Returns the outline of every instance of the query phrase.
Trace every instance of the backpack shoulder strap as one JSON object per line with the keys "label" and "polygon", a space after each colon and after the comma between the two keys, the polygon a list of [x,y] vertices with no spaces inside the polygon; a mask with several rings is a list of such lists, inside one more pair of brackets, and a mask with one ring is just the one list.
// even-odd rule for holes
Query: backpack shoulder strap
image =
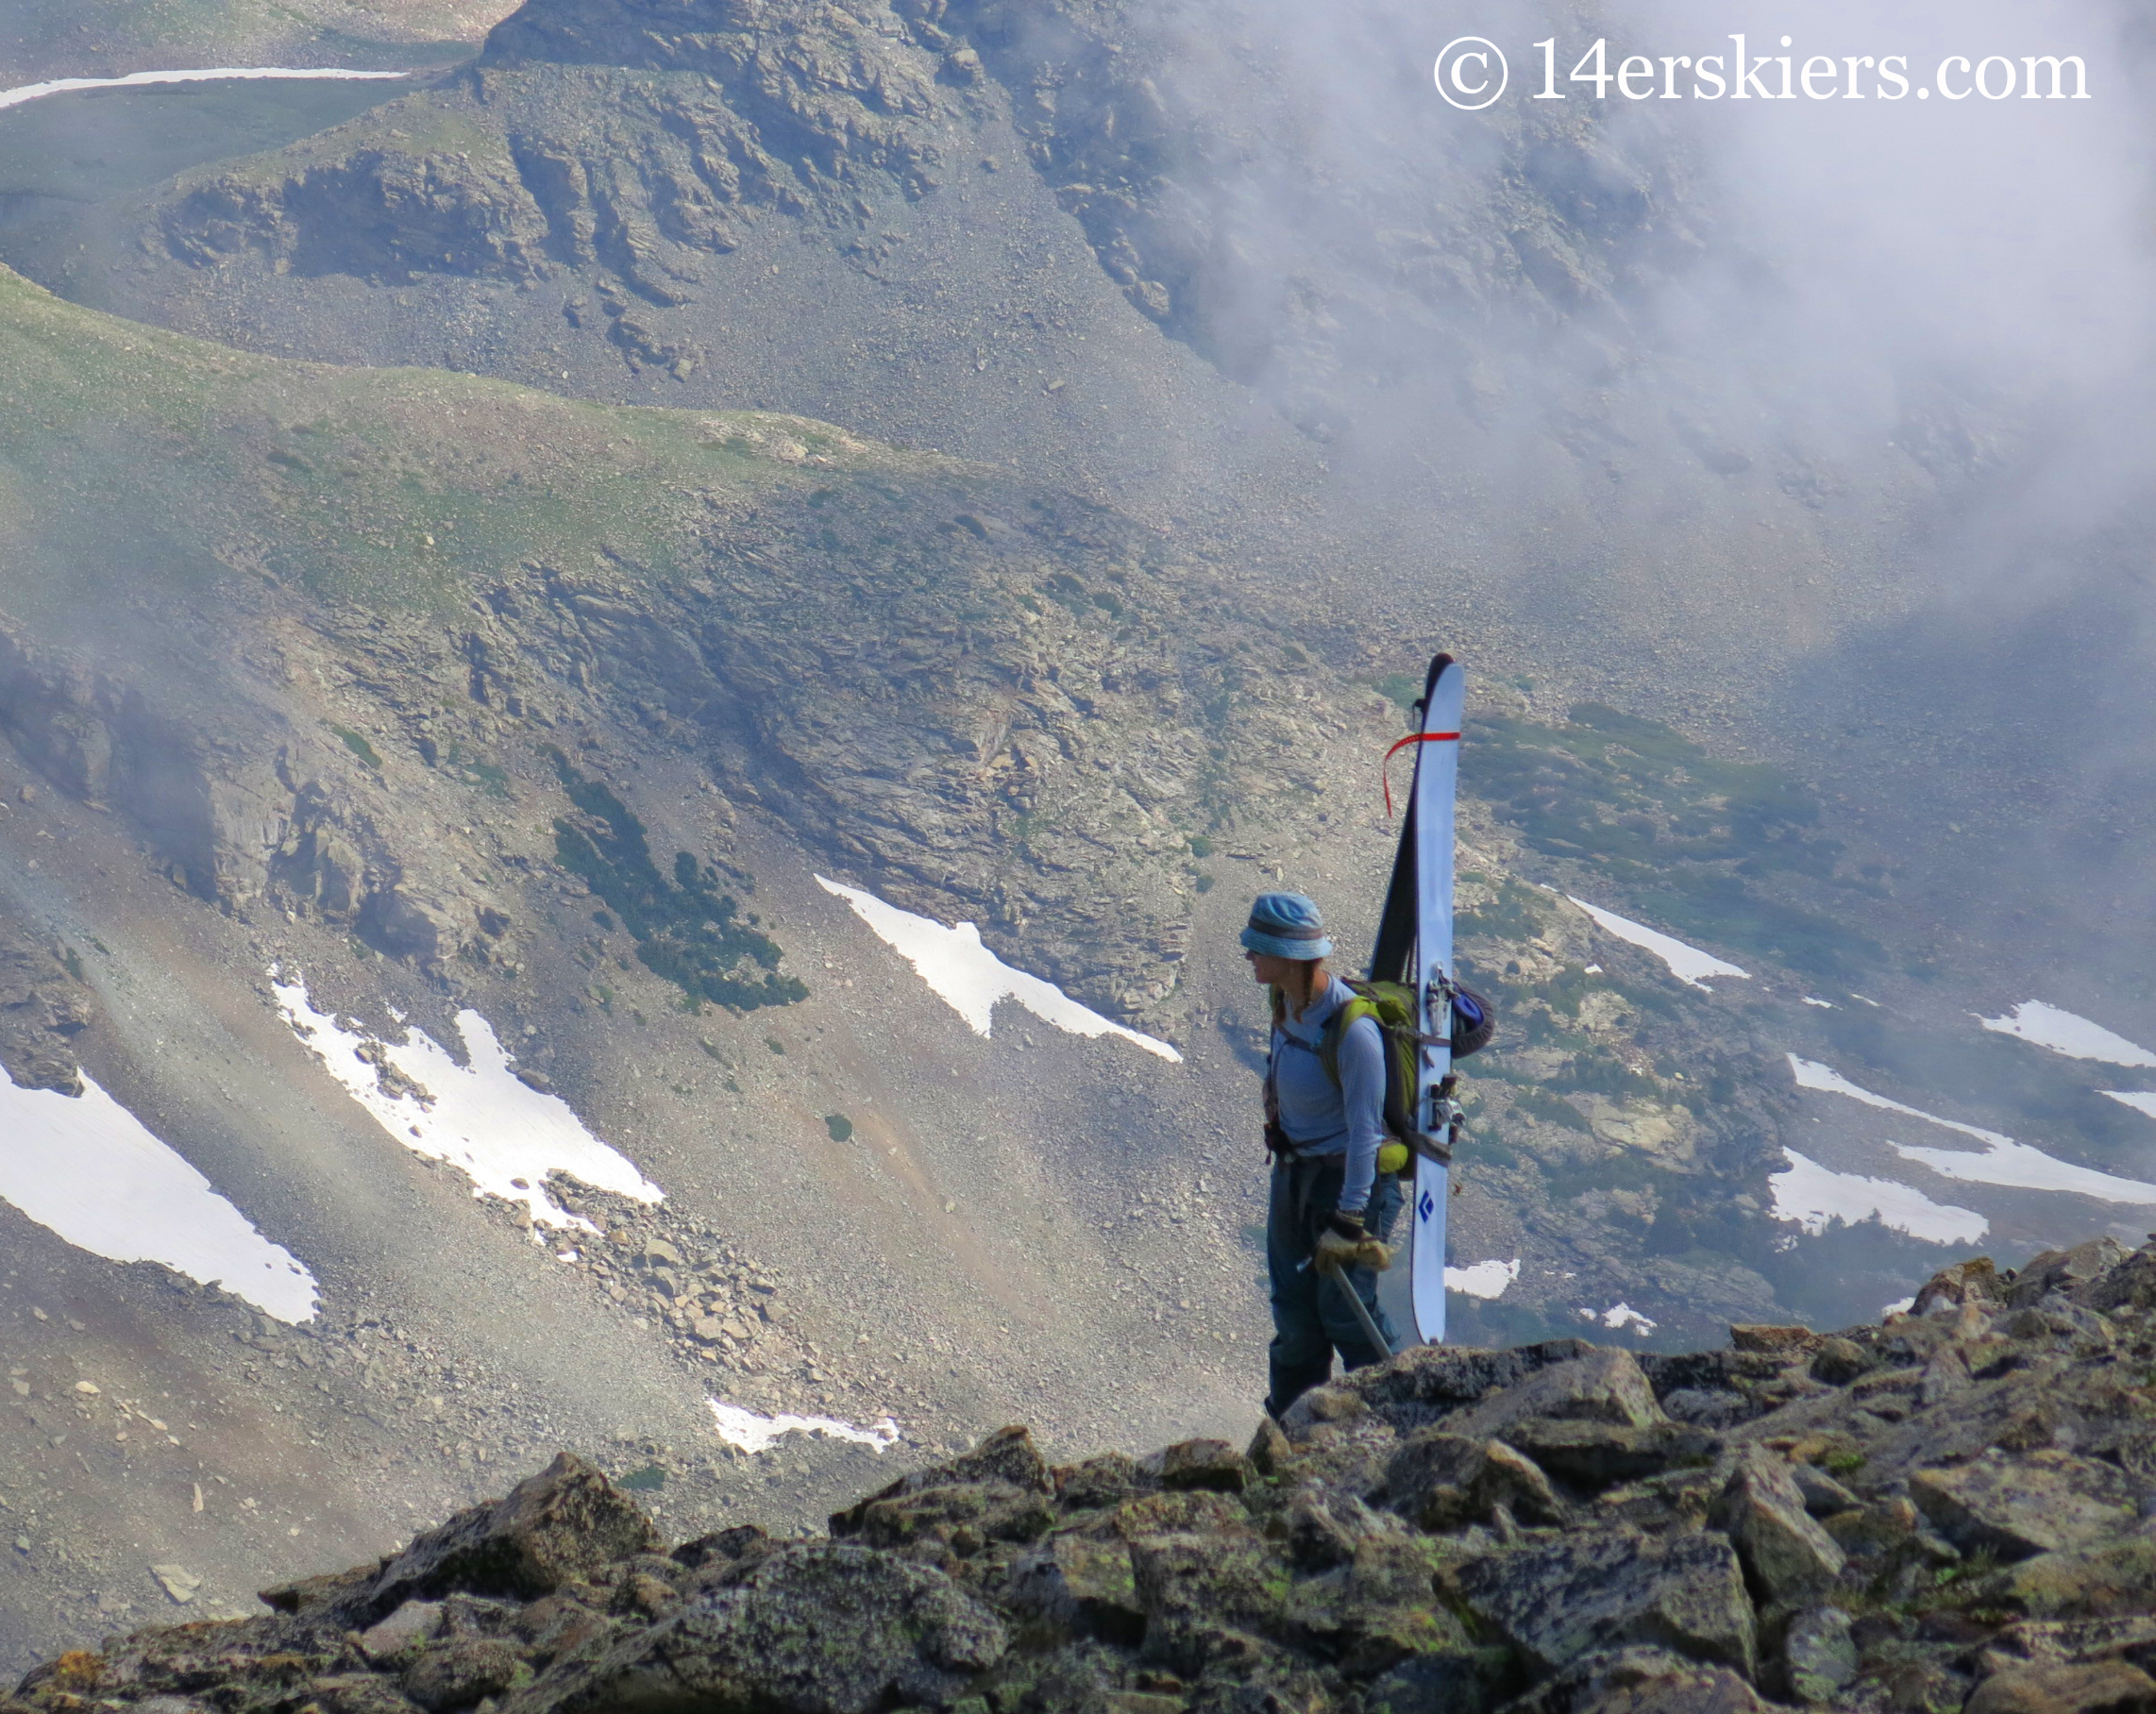
{"label": "backpack shoulder strap", "polygon": [[1350,979],[1335,979],[1342,982],[1354,997],[1337,1012],[1324,1032],[1319,1050],[1320,1058],[1328,1076],[1336,1088],[1343,1087],[1339,1063],[1340,1045],[1349,1027],[1363,1017],[1377,1019],[1382,1031],[1382,1023],[1376,1003],[1368,994],[1368,984]]}

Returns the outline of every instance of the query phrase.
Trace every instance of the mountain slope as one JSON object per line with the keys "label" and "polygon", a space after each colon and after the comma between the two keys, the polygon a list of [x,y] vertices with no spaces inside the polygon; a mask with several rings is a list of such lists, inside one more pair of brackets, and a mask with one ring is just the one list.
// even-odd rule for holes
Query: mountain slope
{"label": "mountain slope", "polygon": [[[0,1309],[22,1384],[0,1400],[7,1504],[34,1548],[0,1618],[11,1661],[162,1600],[143,1566],[188,1564],[210,1603],[242,1602],[266,1559],[292,1572],[379,1540],[383,1493],[437,1515],[558,1439],[593,1447],[689,1532],[750,1514],[784,1527],[862,1486],[880,1454],[856,1438],[733,1449],[706,1400],[944,1447],[1021,1414],[1070,1448],[1247,1429],[1265,1343],[1254,1064],[1263,1008],[1234,947],[1250,893],[1284,882],[1322,897],[1353,966],[1391,852],[1371,776],[1424,641],[1346,637],[1322,585],[1257,608],[1157,529],[1003,468],[904,450],[798,416],[598,407],[467,375],[285,362],[112,319],[0,276],[0,1051],[9,1119],[58,1129],[74,1204],[106,1216],[90,1115],[306,1271],[320,1310],[298,1325],[182,1271],[160,1227],[97,1247],[19,1185],[0,1209]],[[1644,1346],[1793,1310],[1835,1321],[1914,1288],[1937,1248],[1873,1220],[1813,1236],[1775,1211],[1786,1139],[1824,1158],[1832,1132],[1782,1057],[1796,1048],[1924,1104],[1923,1036],[1851,1029],[1804,1005],[1821,946],[1894,984],[1892,955],[1819,929],[1876,903],[1792,783],[1608,709],[1550,707],[1486,667],[1469,767],[1462,948],[1503,1005],[1502,1044],[1477,1064],[1455,1260],[1476,1270],[1461,1327],[1498,1337],[1624,1325]],[[1711,993],[1530,881],[1666,917],[1753,971]],[[2011,1253],[2116,1210],[1972,1187]],[[1045,977],[1104,1015],[1091,1036],[984,998],[1019,987]],[[2108,1103],[2056,1075],[2022,1085],[2031,1101]],[[875,924],[884,908],[919,912],[903,954]],[[1851,1165],[1877,1174],[1894,1144],[1853,1133]],[[1459,623],[1443,640],[1494,667],[1507,656]],[[2115,1131],[2079,1147],[2114,1168],[2133,1145]],[[1993,1118],[1977,1078],[1947,1112]]]}

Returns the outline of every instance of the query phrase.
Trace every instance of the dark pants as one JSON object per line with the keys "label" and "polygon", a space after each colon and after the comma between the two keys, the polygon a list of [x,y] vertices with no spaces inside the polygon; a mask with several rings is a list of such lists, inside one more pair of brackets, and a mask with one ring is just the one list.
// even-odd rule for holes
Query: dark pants
{"label": "dark pants", "polygon": [[[1278,1164],[1272,1172],[1267,1247],[1274,1336],[1271,1345],[1268,1413],[1280,1418],[1300,1394],[1328,1380],[1336,1349],[1349,1370],[1386,1360],[1392,1351],[1374,1349],[1343,1294],[1352,1285],[1388,1341],[1397,1345],[1397,1336],[1377,1302],[1377,1273],[1367,1267],[1322,1276],[1314,1261],[1317,1235],[1337,1206],[1345,1173],[1342,1156],[1333,1155]],[[1403,1198],[1395,1176],[1378,1174],[1366,1216],[1366,1230],[1373,1236],[1385,1239],[1396,1218]]]}

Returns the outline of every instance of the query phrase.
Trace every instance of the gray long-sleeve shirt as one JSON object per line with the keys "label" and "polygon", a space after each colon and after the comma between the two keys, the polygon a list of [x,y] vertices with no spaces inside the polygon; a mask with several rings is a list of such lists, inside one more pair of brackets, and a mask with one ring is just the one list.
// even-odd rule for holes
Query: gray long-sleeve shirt
{"label": "gray long-sleeve shirt", "polygon": [[1272,1031],[1270,1052],[1281,1126],[1300,1156],[1344,1154],[1344,1180],[1339,1207],[1352,1215],[1365,1209],[1373,1185],[1377,1152],[1384,1139],[1384,1055],[1379,1025],[1373,1017],[1358,1018],[1346,1030],[1338,1056],[1341,1084],[1336,1088],[1318,1051],[1328,1024],[1354,995],[1337,977],[1298,1018],[1287,1017]]}

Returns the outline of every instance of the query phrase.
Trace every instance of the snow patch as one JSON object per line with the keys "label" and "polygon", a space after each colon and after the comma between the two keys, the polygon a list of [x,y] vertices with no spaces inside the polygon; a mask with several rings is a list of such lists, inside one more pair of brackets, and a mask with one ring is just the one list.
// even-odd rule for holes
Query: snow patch
{"label": "snow patch", "polygon": [[1696,987],[1704,987],[1706,979],[1720,976],[1748,979],[1748,972],[1664,933],[1595,906],[1567,894],[1568,900],[1582,909],[1605,931],[1621,939],[1642,948],[1658,955],[1679,980]]}
{"label": "snow patch", "polygon": [[899,1440],[897,1422],[887,1416],[871,1429],[865,1429],[833,1419],[784,1414],[766,1418],[746,1408],[709,1398],[707,1403],[716,1420],[718,1436],[729,1444],[752,1454],[766,1452],[783,1436],[795,1433],[813,1434],[869,1446],[880,1454]]}
{"label": "snow patch", "polygon": [[1598,1319],[1604,1326],[1614,1329],[1631,1325],[1637,1336],[1643,1337],[1652,1333],[1659,1323],[1620,1302],[1604,1312]]}
{"label": "snow patch", "polygon": [[[560,1208],[546,1192],[547,1176],[558,1170],[596,1187],[654,1204],[664,1196],[627,1158],[594,1135],[560,1097],[532,1089],[513,1075],[513,1061],[481,1014],[468,1008],[456,1015],[468,1063],[462,1066],[423,1032],[408,1025],[400,1045],[378,1041],[312,1008],[302,977],[283,982],[272,971],[272,993],[293,1030],[345,1088],[399,1143],[417,1153],[446,1162],[472,1179],[475,1196],[492,1195],[525,1205],[536,1227],[594,1229],[589,1222]],[[380,1084],[378,1059],[418,1088],[392,1093]]]}
{"label": "snow patch", "polygon": [[74,1246],[116,1262],[156,1261],[201,1284],[216,1284],[282,1322],[312,1320],[317,1312],[318,1286],[307,1269],[284,1249],[269,1241],[189,1162],[150,1132],[84,1072],[80,1097],[17,1086],[0,1066],[0,1197]]}
{"label": "snow patch", "polygon": [[1840,1094],[1878,1109],[1907,1116],[1971,1137],[1986,1145],[1981,1151],[1943,1150],[1890,1142],[1899,1154],[1949,1178],[2010,1188],[2061,1191],[2127,1204],[2156,1205],[2156,1184],[2131,1180],[2065,1163],[1994,1131],[1945,1119],[1861,1088],[1822,1064],[1788,1055],[1798,1085],[1808,1089]]}
{"label": "snow patch", "polygon": [[1794,1151],[1784,1150],[1791,1166],[1770,1177],[1776,1218],[1799,1224],[1808,1235],[1820,1235],[1834,1217],[1854,1224],[1877,1216],[1885,1225],[1930,1243],[1975,1242],[1988,1231],[1988,1220],[1981,1214],[1958,1206],[1937,1203],[1913,1187],[1896,1182],[1833,1170]]}
{"label": "snow patch", "polygon": [[1046,1022],[1083,1037],[1116,1035],[1169,1061],[1181,1064],[1182,1055],[1168,1043],[1126,1028],[1071,1000],[1051,983],[1009,966],[983,945],[976,924],[965,921],[947,928],[930,918],[899,909],[866,892],[817,875],[818,885],[845,900],[877,935],[910,962],[923,980],[984,1038],[991,1035],[993,1007],[1003,999],[1014,1000]]}
{"label": "snow patch", "polygon": [[2156,1067],[2156,1054],[2088,1019],[2039,1000],[2028,1000],[1996,1018],[1978,1017],[1986,1031],[2009,1033],[2066,1056],[2131,1067]]}
{"label": "snow patch", "polygon": [[2109,1098],[2133,1108],[2152,1117],[2156,1117],[2156,1092],[2140,1091],[2105,1090],[2100,1092]]}
{"label": "snow patch", "polygon": [[398,80],[413,76],[408,72],[362,71],[334,68],[303,69],[271,68],[227,68],[142,72],[115,77],[81,77],[56,79],[0,91],[0,110],[57,94],[86,91],[230,80]]}
{"label": "snow patch", "polygon": [[1522,1263],[1516,1258],[1510,1261],[1488,1260],[1463,1268],[1445,1267],[1444,1285],[1447,1290],[1487,1301],[1492,1301],[1500,1297],[1518,1278]]}
{"label": "snow patch", "polygon": [[1914,1296],[1908,1296],[1881,1306],[1881,1320],[1898,1314],[1906,1314],[1913,1308]]}
{"label": "snow patch", "polygon": [[1835,1009],[1834,1003],[1824,999],[1809,996],[1802,996],[1802,1003],[1811,1006],[1825,1009]]}

